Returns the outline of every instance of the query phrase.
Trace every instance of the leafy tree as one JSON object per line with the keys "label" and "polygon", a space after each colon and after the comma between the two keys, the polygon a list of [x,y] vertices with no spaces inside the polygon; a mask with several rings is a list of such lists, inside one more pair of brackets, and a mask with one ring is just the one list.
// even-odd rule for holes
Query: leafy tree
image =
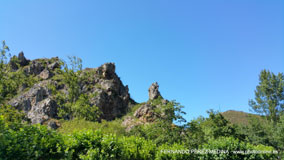
{"label": "leafy tree", "polygon": [[154,105],[154,112],[155,112],[157,117],[156,117],[158,121],[163,121],[161,122],[171,124],[174,122],[183,123],[187,122],[186,121],[183,116],[183,115],[187,114],[181,110],[185,107],[182,105],[174,100],[170,101],[169,102],[163,99],[161,98],[163,97],[157,97],[159,98],[150,101],[150,103],[153,107]]}
{"label": "leafy tree", "polygon": [[63,69],[63,82],[67,85],[68,89],[68,98],[71,103],[73,103],[79,98],[80,94],[80,83],[82,80],[80,75],[82,71],[82,60],[79,58],[74,56],[72,57],[68,57],[69,59],[69,64],[63,62],[62,60],[64,68]]}
{"label": "leafy tree", "polygon": [[205,140],[211,139],[211,138],[215,139],[219,137],[226,136],[224,137],[233,136],[237,136],[235,126],[234,126],[227,121],[221,113],[213,111],[214,110],[210,110],[206,112],[209,114],[209,118],[206,118],[203,122],[199,123],[201,124],[202,131],[204,132]]}
{"label": "leafy tree", "polygon": [[204,117],[200,117],[198,118],[193,120],[188,123],[185,128],[186,132],[185,132],[186,134],[184,135],[186,139],[184,142],[188,146],[194,148],[199,148],[197,147],[205,142],[205,133],[203,129],[202,124],[204,123],[205,119]]}
{"label": "leafy tree", "polygon": [[230,123],[225,119],[221,113],[213,111],[214,110],[210,110],[208,112],[209,116],[208,118],[200,117],[186,124],[185,129],[185,134],[183,135],[185,139],[184,143],[191,147],[196,148],[202,144],[206,143],[207,141],[211,139],[215,139],[221,137],[234,137],[243,140],[245,139],[245,135],[239,132],[237,132],[237,126],[234,125]]}
{"label": "leafy tree", "polygon": [[277,124],[276,129],[273,133],[275,134],[276,139],[278,143],[279,149],[284,150],[284,116],[283,114],[280,118],[280,122]]}
{"label": "leafy tree", "polygon": [[89,101],[90,97],[89,96],[85,94],[81,94],[77,101],[72,105],[72,110],[71,108],[74,117],[91,121],[97,121],[99,118],[101,114],[99,108],[96,106],[91,106]]}
{"label": "leafy tree", "polygon": [[66,98],[51,85],[49,88],[51,88],[56,96],[56,98],[61,107],[59,109],[59,116],[63,118],[71,119],[76,118],[88,120],[93,121],[97,121],[99,118],[101,114],[99,108],[96,106],[92,106],[89,101],[90,97],[90,95],[82,93],[81,90],[81,84],[88,78],[82,70],[82,61],[81,59],[74,56],[72,57],[68,57],[69,59],[69,63],[62,61],[63,67],[63,71],[61,72],[63,80],[62,82],[67,86],[68,92],[67,96]]}
{"label": "leafy tree", "polygon": [[7,46],[5,41],[2,41],[2,49],[0,49],[0,54],[1,52],[0,59],[0,68],[3,73],[3,70],[2,69],[7,66],[4,64],[7,64],[7,52],[11,51],[10,50],[8,46]]}
{"label": "leafy tree", "polygon": [[260,72],[259,80],[259,84],[256,88],[255,93],[255,100],[251,100],[250,99],[249,104],[254,111],[258,113],[263,114],[267,117],[267,119],[271,121],[275,124],[279,119],[279,114],[283,113],[284,107],[284,76],[281,72],[277,75],[276,75],[268,70],[264,70]]}
{"label": "leafy tree", "polygon": [[5,80],[9,70],[8,71],[7,58],[7,52],[9,52],[9,48],[6,44],[5,41],[2,41],[2,48],[0,50],[1,53],[0,58],[0,103],[4,100],[6,92],[6,87],[7,89],[6,85]]}

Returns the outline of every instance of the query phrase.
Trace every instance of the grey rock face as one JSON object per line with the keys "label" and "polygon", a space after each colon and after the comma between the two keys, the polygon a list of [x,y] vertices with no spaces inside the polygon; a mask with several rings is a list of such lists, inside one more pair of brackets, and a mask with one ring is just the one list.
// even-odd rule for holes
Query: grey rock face
{"label": "grey rock face", "polygon": [[[25,66],[29,64],[30,60],[26,59],[23,52],[21,52],[18,54],[18,58],[17,56],[14,56],[12,57],[13,61],[11,60],[10,60],[9,64],[12,70],[12,71],[16,71],[20,68],[19,67]],[[15,59],[17,62],[14,61]]]}
{"label": "grey rock face", "polygon": [[31,61],[31,63],[27,66],[24,67],[24,72],[29,75],[38,75],[43,71],[45,70],[52,71],[57,68],[60,68],[60,63],[58,57],[53,57],[55,58],[47,59],[38,59]]}
{"label": "grey rock face", "polygon": [[39,77],[45,80],[51,77],[52,75],[52,73],[47,69],[46,69],[42,71],[39,76],[41,76]]}
{"label": "grey rock face", "polygon": [[136,121],[133,117],[129,116],[128,117],[127,116],[123,122],[122,121],[122,126],[126,127],[126,132],[128,132],[136,126],[143,124],[142,122],[138,121]]}
{"label": "grey rock face", "polygon": [[149,93],[149,100],[152,100],[157,98],[162,95],[160,94],[159,90],[159,86],[157,82],[156,82],[154,83],[153,83],[150,87],[148,91]]}
{"label": "grey rock face", "polygon": [[135,111],[134,116],[138,118],[139,118],[150,113],[152,109],[152,106],[149,104],[145,104],[143,105]]}
{"label": "grey rock face", "polygon": [[27,117],[30,119],[33,124],[38,123],[42,123],[46,120],[50,118],[55,118],[57,115],[57,107],[58,107],[55,101],[50,98],[51,94],[47,87],[47,84],[51,81],[43,81],[39,83],[34,85],[30,90],[17,97],[16,97],[9,102],[10,105],[15,107],[20,110],[22,110],[27,113]]}
{"label": "grey rock face", "polygon": [[[128,86],[124,86],[121,81],[119,77],[116,75],[115,71],[115,67],[114,63],[106,63],[96,69],[96,73],[93,81],[88,82],[88,83],[83,85],[82,87],[83,91],[88,92],[86,93],[90,92],[94,94],[90,101],[91,101],[92,105],[99,107],[102,112],[102,116],[101,117],[102,119],[111,120],[115,119],[116,117],[120,117],[126,114],[130,98],[130,96],[128,92]],[[91,86],[95,86],[89,91],[86,86]],[[90,72],[90,69],[86,70]]]}
{"label": "grey rock face", "polygon": [[24,67],[24,71],[26,74],[33,75],[38,75],[45,69],[44,64],[41,63],[37,61],[32,61],[32,63],[28,66],[25,68]]}
{"label": "grey rock face", "polygon": [[39,123],[41,124],[45,121],[52,117],[53,118],[55,118],[57,114],[57,105],[55,101],[49,98],[45,99],[33,106],[32,107],[30,111],[28,113],[28,118],[30,118],[32,123],[35,124]]}
{"label": "grey rock face", "polygon": [[[43,80],[29,89],[29,90],[10,100],[9,104],[26,113],[28,118],[30,118],[32,123],[40,123],[42,124],[52,118],[57,118],[57,110],[58,106],[56,101],[53,97],[51,92],[47,87],[49,83],[53,83],[56,88],[56,90],[63,94],[68,95],[68,86],[51,79],[49,78],[57,73],[53,73],[54,69],[60,67],[60,63],[55,59],[52,60],[48,59],[39,59],[31,61],[31,63],[23,68],[25,73],[30,75],[37,76],[41,77]],[[79,83],[79,90],[80,94],[86,94],[90,96],[89,102],[91,106],[97,106],[102,113],[100,119],[111,120],[121,116],[125,115],[128,109],[129,103],[134,103],[134,100],[131,101],[128,89],[128,86],[124,86],[120,79],[115,72],[115,67],[114,63],[106,63],[99,67],[94,69],[87,69],[83,71],[81,76],[84,76],[86,72],[89,72],[87,79]],[[24,92],[23,88],[21,91]]]}
{"label": "grey rock face", "polygon": [[54,63],[48,65],[48,69],[53,70],[57,68],[60,68],[60,64],[57,60],[56,62],[52,62]]}
{"label": "grey rock face", "polygon": [[115,64],[113,63],[106,63],[104,64],[100,67],[98,68],[97,72],[98,74],[103,76],[103,78],[110,79],[114,78],[115,76],[116,78],[115,69]]}

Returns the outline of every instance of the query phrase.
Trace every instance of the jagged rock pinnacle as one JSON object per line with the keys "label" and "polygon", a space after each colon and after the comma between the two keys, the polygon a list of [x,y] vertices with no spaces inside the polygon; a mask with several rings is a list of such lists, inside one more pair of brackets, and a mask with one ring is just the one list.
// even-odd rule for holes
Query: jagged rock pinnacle
{"label": "jagged rock pinnacle", "polygon": [[98,68],[98,74],[102,75],[104,78],[108,79],[112,79],[115,75],[115,64],[113,63],[106,63],[104,64]]}
{"label": "jagged rock pinnacle", "polygon": [[18,56],[19,64],[22,66],[28,65],[29,64],[29,60],[26,59],[23,52],[20,52]]}
{"label": "jagged rock pinnacle", "polygon": [[157,82],[154,83],[152,83],[152,84],[149,88],[148,90],[149,94],[149,100],[152,100],[157,98],[162,95],[160,94],[159,90],[159,86]]}

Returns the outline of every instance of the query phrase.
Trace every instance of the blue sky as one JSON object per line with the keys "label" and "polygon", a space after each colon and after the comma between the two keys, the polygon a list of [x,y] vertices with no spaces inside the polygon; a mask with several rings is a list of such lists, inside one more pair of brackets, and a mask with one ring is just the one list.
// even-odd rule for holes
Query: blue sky
{"label": "blue sky", "polygon": [[148,99],[148,88],[152,82],[158,81],[162,96],[170,100],[176,100],[186,107],[183,110],[187,112],[186,119],[196,118],[200,115],[206,116],[206,110],[213,109],[221,111],[232,110],[249,111],[248,100],[254,97],[254,90],[258,82],[258,75],[262,69],[268,69],[275,73],[283,72],[284,66],[284,0],[191,0],[181,0],[177,1],[171,0],[120,0],[114,1],[76,0],[50,0],[46,1],[40,0],[11,0],[1,1],[0,20],[0,40],[5,40],[14,55],[23,50],[27,58],[31,59],[58,56],[62,58],[72,55],[80,57],[83,61],[83,67],[97,67],[106,62],[115,62],[117,71],[124,84],[129,86],[131,96],[138,102],[142,102]]}

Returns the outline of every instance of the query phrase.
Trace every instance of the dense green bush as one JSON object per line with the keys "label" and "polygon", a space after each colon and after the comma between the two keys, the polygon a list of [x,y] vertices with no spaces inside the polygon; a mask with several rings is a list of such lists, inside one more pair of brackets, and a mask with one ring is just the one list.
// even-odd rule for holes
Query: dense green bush
{"label": "dense green bush", "polygon": [[1,127],[0,134],[0,159],[8,159],[6,160],[15,159],[23,160],[26,159],[59,159],[64,157],[64,145],[62,137],[54,131],[48,130],[45,126],[35,125],[37,126],[27,125],[23,125],[20,127],[13,127],[13,129],[9,127],[4,123],[4,118],[5,117],[1,116],[0,123]]}
{"label": "dense green bush", "polygon": [[[254,145],[239,140],[232,137],[220,137],[216,139],[210,139],[207,143],[202,145],[195,149],[189,147],[183,143],[175,143],[171,145],[165,143],[159,146],[156,145],[153,141],[144,139],[144,138],[132,136],[128,137],[122,136],[118,136],[111,134],[103,134],[100,130],[94,131],[91,130],[75,132],[73,134],[63,135],[51,130],[47,129],[47,127],[38,125],[29,125],[23,124],[12,127],[4,121],[4,116],[0,115],[0,159],[54,159],[77,159],[90,160],[95,159],[102,160],[106,159],[141,160],[153,159],[160,160],[164,160],[205,159],[209,160],[214,159],[255,159],[259,160],[264,159],[275,159],[278,154],[260,153],[253,153],[254,152],[272,152],[274,148],[262,145]],[[251,151],[252,153],[247,154],[244,151]],[[216,151],[220,153],[215,154],[211,151]]]}
{"label": "dense green bush", "polygon": [[[202,150],[204,150],[204,154],[200,154],[200,158],[208,160],[218,160],[216,159],[225,160],[233,160],[231,159],[238,160],[246,159],[249,160],[255,160],[253,159],[262,160],[274,159],[278,156],[277,155],[272,153],[274,147],[270,147],[261,145],[255,146],[249,143],[246,143],[232,137],[221,137],[217,139],[210,139],[207,144],[205,144],[201,146]],[[260,152],[258,153],[252,153],[254,152]],[[270,154],[266,152],[271,152],[271,154]],[[251,151],[251,153],[248,152]]]}
{"label": "dense green bush", "polygon": [[156,160],[178,160],[195,159],[199,159],[198,156],[198,154],[195,154],[191,153],[189,149],[183,144],[178,144],[176,143],[170,146],[165,144],[164,144],[159,147],[157,151],[156,158]]}
{"label": "dense green bush", "polygon": [[101,160],[108,159],[116,159],[133,160],[154,159],[156,150],[156,146],[150,141],[148,141],[142,138],[136,137],[118,137],[114,135],[110,134],[104,134],[100,131],[92,131],[88,131],[75,132],[71,137],[70,135],[66,143],[69,148],[69,153],[72,153],[72,157],[87,160],[97,159]]}
{"label": "dense green bush", "polygon": [[155,158],[156,150],[156,144],[149,140],[144,140],[146,139],[139,137],[131,136],[129,137],[123,137],[119,139],[122,144],[123,151],[122,158],[122,159],[129,160],[142,160],[153,159]]}

